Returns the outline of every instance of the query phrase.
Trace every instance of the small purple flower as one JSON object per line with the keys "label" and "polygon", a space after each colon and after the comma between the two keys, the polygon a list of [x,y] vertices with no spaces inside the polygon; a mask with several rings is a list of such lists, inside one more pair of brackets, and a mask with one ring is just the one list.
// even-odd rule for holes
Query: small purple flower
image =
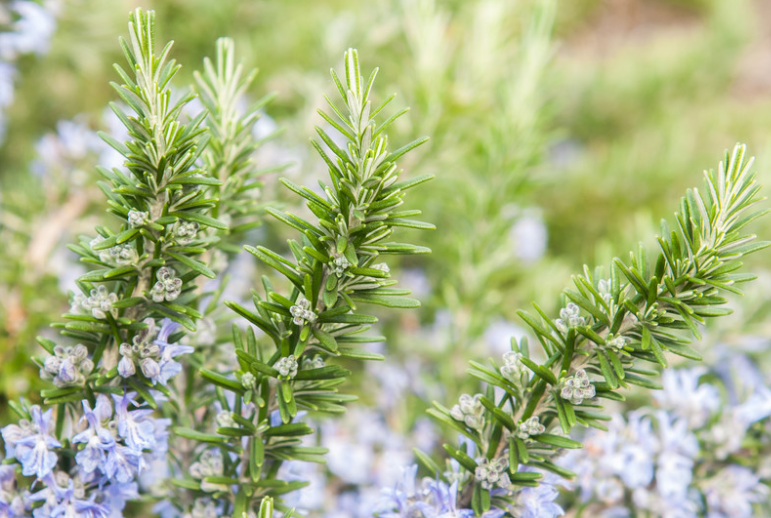
{"label": "small purple flower", "polygon": [[701,367],[686,369],[669,369],[664,371],[662,375],[663,390],[656,392],[654,396],[662,408],[671,411],[678,416],[686,419],[692,429],[697,429],[703,426],[720,405],[720,395],[718,390],[715,386],[707,384],[699,384],[701,376],[706,373],[706,368]]}
{"label": "small purple flower", "polygon": [[140,367],[144,376],[150,379],[154,384],[157,382],[160,375],[160,367],[158,363],[155,359],[151,358],[145,358],[140,361]]}
{"label": "small purple flower", "polygon": [[[457,509],[458,489],[458,481],[453,482],[450,486],[439,480],[430,480],[426,482],[426,488],[431,494],[437,515],[437,518],[474,518],[474,511],[470,509]],[[500,518],[505,512],[496,510],[494,514],[485,514],[485,518]]]}
{"label": "small purple flower", "polygon": [[109,516],[117,516],[122,517],[122,512],[126,505],[127,501],[139,499],[138,486],[136,482],[129,483],[112,483],[106,486],[102,491],[104,495],[104,505],[113,513]]}
{"label": "small purple flower", "polygon": [[0,517],[5,518],[21,518],[27,515],[28,507],[23,494],[17,491],[16,482],[16,468],[12,465],[0,465]]}
{"label": "small purple flower", "polygon": [[[153,371],[152,375],[145,375],[152,380],[153,384],[160,383],[165,386],[169,379],[179,373],[182,368],[180,364],[173,359],[179,356],[194,352],[194,348],[190,346],[178,344],[172,344],[168,342],[170,336],[180,325],[167,318],[162,321],[162,325],[154,344],[161,348],[160,360],[158,363],[158,372]],[[143,371],[146,366],[142,365]]]}
{"label": "small purple flower", "polygon": [[82,486],[77,488],[72,479],[60,471],[55,478],[50,472],[43,480],[46,487],[30,496],[30,501],[43,501],[44,505],[35,509],[32,514],[36,518],[108,518],[110,511],[106,506],[95,502],[96,494],[92,495],[90,499],[86,500],[83,494]]}
{"label": "small purple flower", "polygon": [[130,392],[122,396],[113,395],[116,411],[118,423],[118,432],[128,446],[137,452],[152,448],[155,444],[155,425],[152,419],[147,417],[152,413],[152,409],[141,409],[128,411],[129,404],[134,404],[135,392]]}
{"label": "small purple flower", "polygon": [[707,518],[750,518],[755,515],[753,511],[753,504],[767,502],[769,497],[769,488],[763,484],[758,476],[746,467],[735,465],[730,465],[711,479],[705,482],[703,489],[707,505]]}
{"label": "small purple flower", "polygon": [[84,419],[88,421],[89,427],[72,438],[72,443],[86,443],[85,448],[76,454],[76,463],[88,474],[100,468],[103,472],[107,453],[116,446],[114,438],[109,430],[103,427],[102,423],[112,417],[112,406],[107,396],[100,394],[97,398],[96,407],[92,410],[87,400],[83,400]]}
{"label": "small purple flower", "polygon": [[137,372],[133,361],[129,358],[125,356],[122,356],[118,364],[117,369],[118,373],[121,377],[126,378],[133,376]]}
{"label": "small purple flower", "polygon": [[34,475],[41,478],[50,473],[57,462],[57,455],[49,449],[60,448],[62,444],[49,434],[49,427],[53,408],[43,413],[38,405],[31,406],[32,424],[35,434],[27,436],[16,441],[14,445],[16,458],[21,462],[23,468],[22,473],[25,477]]}
{"label": "small purple flower", "polygon": [[757,385],[755,389],[754,393],[744,402],[736,407],[736,415],[739,420],[748,426],[771,415],[771,389],[763,385]]}
{"label": "small purple flower", "polygon": [[413,465],[407,468],[403,468],[402,478],[393,489],[389,488],[383,488],[383,500],[380,507],[386,512],[379,514],[383,518],[406,518],[414,516],[421,516],[430,511],[430,506],[424,502],[416,483],[415,479],[418,469],[417,465]]}
{"label": "small purple flower", "polygon": [[141,453],[120,444],[116,444],[108,453],[104,468],[105,474],[109,479],[113,479],[120,483],[128,483],[132,481],[134,476],[145,466]]}
{"label": "small purple flower", "polygon": [[515,497],[515,503],[512,509],[514,515],[521,518],[554,518],[564,515],[564,511],[555,501],[559,493],[555,486],[543,481],[536,487],[527,487],[522,489]]}
{"label": "small purple flower", "polygon": [[6,456],[9,458],[17,458],[16,451],[16,444],[22,439],[31,436],[35,434],[32,424],[27,419],[23,419],[17,424],[9,424],[0,431],[5,444]]}
{"label": "small purple flower", "polygon": [[[384,489],[380,507],[384,512],[378,515],[382,518],[411,518],[415,517],[436,518],[471,518],[475,515],[472,509],[458,509],[457,505],[458,493],[458,482],[456,481],[449,485],[439,480],[425,478],[420,486],[416,481],[417,465],[413,465],[408,468],[403,469],[402,478],[393,489]],[[485,514],[484,518],[500,518],[505,514],[503,510],[495,509]]]}

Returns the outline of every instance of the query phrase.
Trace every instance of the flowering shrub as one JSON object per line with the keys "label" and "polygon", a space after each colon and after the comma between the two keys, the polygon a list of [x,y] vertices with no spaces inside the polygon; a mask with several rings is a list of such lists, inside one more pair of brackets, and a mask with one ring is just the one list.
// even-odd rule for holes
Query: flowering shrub
{"label": "flowering shrub", "polygon": [[[535,303],[535,313],[518,312],[528,329],[487,365],[472,360],[464,386],[482,385],[447,406],[435,401],[426,413],[459,439],[439,447],[433,430],[407,439],[389,434],[385,420],[353,407],[354,424],[340,418],[357,396],[340,392],[364,371],[357,360],[384,360],[386,356],[363,346],[386,340],[370,332],[392,308],[415,309],[421,305],[392,278],[392,256],[428,254],[427,247],[390,241],[402,228],[432,230],[434,225],[413,219],[422,211],[403,208],[407,191],[433,178],[430,173],[402,180],[400,162],[427,139],[421,138],[393,150],[388,134],[406,110],[386,113],[393,96],[373,105],[377,68],[364,80],[356,49],[344,53],[344,73],[330,72],[340,100],[328,99],[314,147],[330,177],[315,190],[282,178],[282,185],[306,203],[297,213],[258,203],[263,176],[284,167],[257,168],[252,156],[262,143],[255,130],[270,96],[245,109],[245,98],[254,77],[235,62],[233,40],[221,39],[189,92],[173,85],[179,66],[170,57],[171,44],[156,46],[153,13],[138,9],[130,16],[128,41],[119,40],[129,67],[115,66],[122,83],[113,85],[121,101],[110,106],[124,128],[122,137],[103,133],[100,137],[122,157],[113,167],[96,166],[113,224],[99,225],[69,248],[90,268],[78,278],[58,336],[37,338],[45,353],[34,358],[45,386],[36,401],[9,402],[19,420],[1,428],[6,457],[0,467],[0,517],[118,517],[154,512],[165,518],[300,516],[322,508],[324,476],[310,463],[325,464],[341,483],[330,516],[539,518],[588,513],[599,516],[750,516],[768,502],[767,457],[771,393],[761,378],[745,381],[714,367],[667,370],[675,357],[701,361],[697,342],[708,319],[729,315],[727,293],[756,278],[742,271],[742,258],[767,246],[744,228],[764,214],[751,162],[740,144],[705,179],[705,189],[687,191],[671,228],[663,221],[654,257],[643,246],[629,258],[574,276],[555,318]],[[241,247],[260,261],[261,290],[251,289],[251,303],[226,297]],[[265,214],[296,233],[284,249],[253,232]],[[352,425],[381,451],[377,461],[345,441]],[[620,407],[603,408],[599,399],[622,404],[629,395],[650,403],[625,414]],[[406,379],[404,386],[428,399],[432,389]],[[388,475],[367,473],[376,461],[392,470]],[[107,153],[96,143],[89,150]],[[382,487],[362,487],[374,480]]]}

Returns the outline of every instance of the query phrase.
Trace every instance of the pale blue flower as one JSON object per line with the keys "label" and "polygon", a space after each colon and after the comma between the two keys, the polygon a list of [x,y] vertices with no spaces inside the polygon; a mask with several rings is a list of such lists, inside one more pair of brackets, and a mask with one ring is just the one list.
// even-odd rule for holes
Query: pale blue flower
{"label": "pale blue flower", "polygon": [[748,426],[751,424],[771,416],[771,389],[764,385],[757,385],[753,394],[744,402],[736,407],[736,412],[737,418]]}
{"label": "pale blue flower", "polygon": [[[564,510],[555,501],[559,494],[555,484],[562,483],[556,476],[550,474],[546,474],[537,487],[526,487],[520,490],[514,497],[514,502],[509,511],[518,518],[554,518],[564,515]],[[524,468],[519,471],[535,471],[529,468]]]}
{"label": "pale blue flower", "polygon": [[685,418],[692,429],[697,429],[705,425],[709,417],[720,407],[720,393],[715,386],[708,384],[699,384],[700,377],[706,373],[706,368],[702,367],[687,369],[669,369],[664,371],[662,375],[663,390],[654,393],[654,397],[662,408],[672,412],[676,415]]}
{"label": "pale blue flower", "polygon": [[84,419],[88,421],[88,428],[72,438],[72,443],[86,443],[85,448],[78,452],[75,458],[78,465],[87,473],[91,473],[98,469],[104,471],[104,464],[108,452],[115,447],[115,440],[110,431],[103,426],[103,422],[109,419],[112,415],[112,406],[107,396],[100,394],[97,398],[96,407],[92,410],[87,400],[83,400]]}
{"label": "pale blue flower", "polygon": [[139,499],[138,486],[136,482],[124,483],[126,484],[116,483],[112,483],[103,488],[102,492],[104,496],[104,504],[110,512],[109,518],[123,518],[123,511],[128,501]]}
{"label": "pale blue flower", "polygon": [[28,503],[24,493],[17,491],[16,470],[15,465],[0,465],[0,517],[5,518],[20,518],[28,515]]}
{"label": "pale blue flower", "polygon": [[[427,480],[426,487],[431,494],[434,508],[432,511],[437,518],[474,518],[474,511],[470,509],[460,509],[457,507],[458,491],[458,480],[449,485],[439,480]],[[498,518],[504,514],[504,511],[497,510],[484,515],[485,518]]]}
{"label": "pale blue flower", "polygon": [[[654,435],[650,419],[640,413],[634,412],[629,414],[627,424],[621,431],[621,435],[618,439],[619,453],[617,473],[627,487],[632,488],[646,486],[653,480],[654,472],[654,456],[659,446],[658,440]],[[623,423],[623,418],[618,420]]]}
{"label": "pale blue flower", "polygon": [[43,413],[38,405],[31,406],[33,435],[29,435],[18,440],[12,446],[15,450],[15,456],[22,465],[22,475],[27,476],[34,476],[41,478],[50,473],[57,462],[57,455],[50,449],[61,448],[61,443],[49,434],[49,429],[53,408]]}
{"label": "pale blue flower", "polygon": [[194,348],[190,346],[178,344],[170,344],[168,340],[170,336],[181,325],[167,318],[162,321],[162,326],[154,343],[161,348],[161,354],[159,364],[159,373],[151,378],[153,383],[158,382],[165,386],[169,379],[182,371],[182,366],[173,359],[179,356],[194,352]]}
{"label": "pale blue flower", "polygon": [[127,483],[133,480],[134,476],[146,465],[141,453],[125,446],[116,443],[115,447],[109,450],[104,467],[105,474],[109,479],[113,479],[120,483]]}
{"label": "pale blue flower", "polygon": [[16,449],[16,444],[22,439],[31,436],[35,434],[32,424],[27,419],[23,419],[17,424],[10,424],[0,430],[5,446],[5,450],[7,458],[17,458]]}
{"label": "pale blue flower", "polygon": [[656,485],[660,494],[666,498],[675,498],[684,499],[686,495],[693,476],[693,467],[700,448],[696,436],[691,432],[685,419],[678,419],[663,411],[657,411],[656,416],[658,422],[661,447],[657,460]]}
{"label": "pale blue flower", "polygon": [[379,515],[382,518],[408,518],[426,516],[430,516],[431,508],[423,499],[424,496],[419,489],[415,479],[418,467],[416,464],[403,469],[402,474],[402,479],[392,488],[383,488],[383,499],[380,507],[384,512]]}
{"label": "pale blue flower", "polygon": [[758,476],[746,467],[735,465],[730,465],[715,476],[704,483],[703,490],[707,506],[707,518],[749,518],[753,516],[753,504],[767,502],[769,498],[769,488],[763,484]]}
{"label": "pale blue flower", "polygon": [[[50,473],[46,475],[43,481],[46,487],[30,496],[30,501],[44,501],[43,506],[36,508],[33,512],[34,518],[108,518],[110,511],[106,506],[95,502],[95,492],[89,500],[77,498],[74,484],[72,479],[60,472],[56,478]],[[59,477],[64,485],[59,484]]]}
{"label": "pale blue flower", "polygon": [[152,409],[140,409],[128,411],[129,404],[135,404],[134,398],[136,397],[136,392],[130,392],[120,396],[113,394],[118,425],[118,433],[124,440],[127,446],[138,452],[143,450],[152,448],[155,444],[155,425],[152,419],[147,418],[153,413]]}

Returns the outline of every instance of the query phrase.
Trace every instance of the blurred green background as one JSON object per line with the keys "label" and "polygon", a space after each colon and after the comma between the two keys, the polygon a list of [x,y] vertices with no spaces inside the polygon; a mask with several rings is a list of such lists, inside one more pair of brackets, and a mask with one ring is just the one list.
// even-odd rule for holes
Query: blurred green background
{"label": "blurred green background", "polygon": [[[56,28],[48,54],[20,56],[5,140],[0,146],[0,422],[7,422],[4,400],[30,395],[38,377],[28,358],[35,349],[34,337],[68,307],[66,290],[75,265],[65,245],[100,223],[110,224],[89,155],[40,167],[40,138],[63,130],[57,122],[74,119],[93,129],[105,129],[103,114],[107,103],[116,98],[108,82],[118,79],[110,64],[122,61],[116,37],[126,34],[127,12],[138,6],[157,11],[159,41],[176,40],[172,55],[184,66],[175,84],[184,88],[219,36],[231,36],[245,65],[261,69],[252,97],[276,91],[277,99],[266,112],[284,132],[264,146],[256,159],[266,163],[293,162],[286,176],[310,186],[326,173],[307,142],[322,121],[314,112],[334,89],[327,70],[340,67],[344,49],[357,46],[365,69],[381,66],[376,97],[399,94],[393,106],[413,108],[394,128],[395,147],[424,134],[432,139],[403,164],[406,176],[433,172],[438,179],[409,194],[408,205],[422,209],[438,231],[403,238],[432,247],[434,254],[404,261],[395,277],[404,279],[424,304],[420,311],[385,315],[382,326],[389,339],[387,349],[396,366],[417,374],[425,384],[413,391],[449,402],[473,383],[464,376],[466,361],[501,355],[510,336],[519,332],[515,311],[533,299],[552,312],[559,308],[557,294],[583,264],[602,264],[632,248],[643,238],[651,248],[660,217],[670,217],[686,187],[701,185],[701,170],[717,166],[724,150],[742,140],[757,157],[760,182],[767,182],[771,151],[771,2],[760,0],[424,0],[345,1],[161,0],[144,2],[75,0],[59,2]],[[418,415],[407,395],[388,419],[393,427],[409,429]],[[262,199],[292,207],[297,203],[268,176]],[[258,238],[280,244],[284,230],[270,221]],[[757,254],[754,270],[764,270],[768,254]],[[771,222],[754,231],[771,237]],[[366,401],[377,402],[377,394],[361,389]],[[753,304],[765,305],[763,297],[752,297]]]}

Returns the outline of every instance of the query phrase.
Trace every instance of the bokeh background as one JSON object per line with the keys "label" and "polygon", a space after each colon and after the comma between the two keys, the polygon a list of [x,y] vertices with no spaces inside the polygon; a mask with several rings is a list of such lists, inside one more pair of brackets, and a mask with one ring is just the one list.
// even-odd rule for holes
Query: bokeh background
{"label": "bokeh background", "polygon": [[[412,108],[394,127],[397,146],[424,134],[432,139],[403,164],[406,176],[433,172],[437,180],[410,193],[408,205],[421,209],[438,230],[411,234],[406,239],[432,247],[434,254],[403,260],[395,274],[424,303],[420,311],[382,314],[386,363],[356,368],[355,388],[363,398],[342,421],[322,424],[322,440],[331,447],[329,471],[322,474],[343,493],[348,486],[380,483],[375,465],[408,463],[410,446],[432,447],[438,432],[421,414],[432,398],[449,403],[476,384],[464,374],[467,361],[502,355],[511,337],[522,335],[515,312],[533,300],[552,313],[560,307],[559,293],[583,264],[603,264],[643,242],[652,249],[660,218],[670,217],[686,187],[701,186],[701,170],[716,167],[725,150],[741,140],[756,157],[761,184],[771,181],[771,1],[759,0],[416,0],[351,1],[163,0],[132,1],[66,0],[40,2],[34,10],[3,0],[0,4],[0,404],[0,425],[8,422],[7,400],[33,396],[40,383],[29,355],[36,350],[34,336],[53,332],[47,326],[69,307],[67,292],[83,269],[65,246],[97,224],[111,224],[93,166],[117,164],[93,131],[116,127],[106,106],[117,97],[108,83],[117,79],[111,65],[122,60],[116,38],[126,33],[127,13],[137,6],[157,10],[159,40],[175,39],[172,55],[184,66],[175,84],[183,91],[219,36],[232,36],[244,65],[261,69],[252,91],[254,99],[273,91],[277,96],[254,132],[266,140],[255,159],[264,165],[292,164],[280,174],[310,186],[326,173],[308,142],[322,120],[315,111],[334,89],[327,70],[340,67],[344,50],[357,46],[365,71],[379,65],[378,99],[396,92],[395,106]],[[751,258],[759,278],[743,301],[734,301],[735,315],[709,332],[702,350],[717,350],[716,343],[749,348],[760,362],[771,334],[768,323],[769,253]],[[267,269],[244,257],[231,266],[232,297],[243,297]],[[278,174],[266,175],[262,201],[298,210],[297,203],[277,181]],[[248,240],[282,246],[285,230],[268,219]],[[771,236],[771,221],[752,229],[761,236]],[[351,447],[360,461],[350,463]]]}

